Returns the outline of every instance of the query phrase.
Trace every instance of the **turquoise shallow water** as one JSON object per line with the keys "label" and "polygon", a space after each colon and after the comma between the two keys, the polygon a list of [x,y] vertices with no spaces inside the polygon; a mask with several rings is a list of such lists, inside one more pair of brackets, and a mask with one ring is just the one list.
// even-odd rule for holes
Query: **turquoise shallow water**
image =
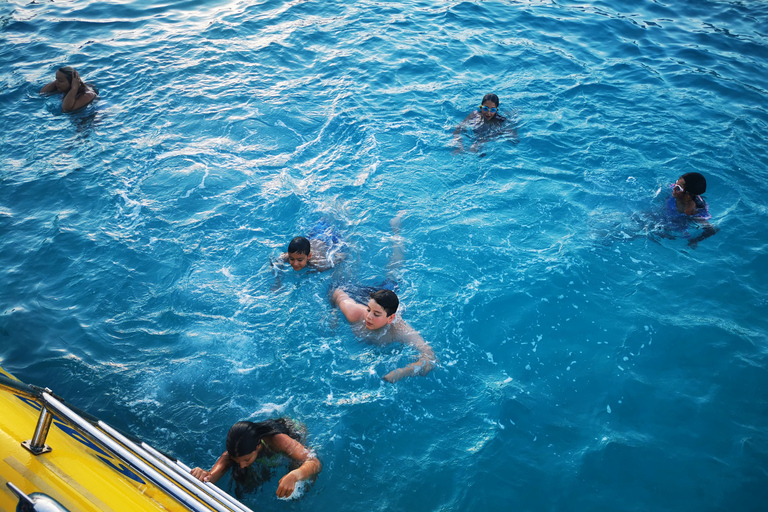
{"label": "turquoise shallow water", "polygon": [[[766,220],[768,7],[763,2],[354,2],[187,2],[0,3],[0,105],[3,110],[0,194],[0,364],[26,382],[48,386],[68,400],[193,465],[210,465],[222,451],[227,428],[239,419],[287,415],[302,421],[325,469],[298,501],[275,499],[277,477],[243,501],[258,510],[764,510],[767,465]],[[399,278],[404,317],[433,345],[441,366],[428,376],[385,386],[379,376],[410,361],[413,352],[399,347],[382,349],[359,343],[326,298],[332,275],[288,275],[275,293],[269,261],[322,216],[331,220],[350,244],[350,257],[340,270],[346,278],[372,284],[381,280],[389,257],[390,218],[402,209],[406,258]],[[711,220],[721,231],[694,249],[632,219],[632,214],[658,211],[678,175],[695,170],[707,175]],[[502,111],[516,124],[520,142],[490,141],[477,153],[454,154],[451,132],[488,91],[500,95]],[[63,64],[71,64],[100,89],[100,101],[73,116],[59,113],[60,99],[36,94]]]}

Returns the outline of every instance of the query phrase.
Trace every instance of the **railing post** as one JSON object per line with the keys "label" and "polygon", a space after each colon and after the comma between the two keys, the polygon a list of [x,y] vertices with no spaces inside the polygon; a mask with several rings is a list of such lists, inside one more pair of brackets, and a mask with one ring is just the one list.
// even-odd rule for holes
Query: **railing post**
{"label": "railing post", "polygon": [[[52,450],[45,442],[53,419],[53,415],[48,409],[44,401],[42,401],[40,413],[32,440],[24,441],[20,444],[33,454],[38,455],[52,451]],[[52,393],[51,389],[46,388],[44,392]]]}

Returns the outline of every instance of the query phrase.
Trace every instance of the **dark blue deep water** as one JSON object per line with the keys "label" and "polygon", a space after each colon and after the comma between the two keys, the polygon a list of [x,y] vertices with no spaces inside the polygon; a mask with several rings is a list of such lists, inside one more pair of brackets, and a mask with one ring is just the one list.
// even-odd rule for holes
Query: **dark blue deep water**
{"label": "dark blue deep water", "polygon": [[[289,416],[304,423],[324,468],[316,484],[291,501],[276,499],[277,477],[243,499],[252,509],[310,511],[676,511],[765,510],[768,497],[768,255],[768,150],[768,3],[760,1],[546,1],[490,2],[148,1],[0,2],[0,365],[27,382],[47,386],[74,404],[191,464],[209,467],[223,450],[227,428],[237,420]],[[399,275],[403,317],[434,347],[441,364],[430,374],[387,385],[380,376],[411,361],[414,351],[400,346],[381,348],[359,342],[326,295],[337,274],[288,274],[276,292],[269,262],[322,217],[335,225],[349,244],[349,257],[337,271],[346,279],[371,284],[381,281],[390,253],[390,219],[401,210],[405,259]],[[689,247],[700,228],[669,228],[657,221],[672,182],[690,170],[704,173],[715,236]],[[481,143],[477,152],[454,153],[452,130],[492,91],[520,140],[507,136]],[[69,64],[100,89],[100,100],[74,115],[60,113],[61,97],[37,95],[59,66]]]}

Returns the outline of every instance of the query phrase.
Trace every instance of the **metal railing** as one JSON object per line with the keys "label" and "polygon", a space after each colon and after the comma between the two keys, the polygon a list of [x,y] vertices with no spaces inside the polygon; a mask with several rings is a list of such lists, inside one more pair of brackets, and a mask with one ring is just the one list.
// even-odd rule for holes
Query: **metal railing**
{"label": "metal railing", "polygon": [[35,399],[41,407],[40,414],[32,440],[22,442],[22,445],[35,455],[46,453],[52,450],[45,442],[54,414],[82,434],[89,437],[110,450],[118,459],[183,505],[194,512],[208,512],[212,509],[217,512],[253,512],[249,508],[243,505],[210,482],[201,482],[190,474],[190,469],[178,461],[173,460],[145,443],[137,443],[102,421],[94,419],[87,419],[80,413],[67,406],[49,390],[15,381],[0,374],[0,387],[23,393]]}

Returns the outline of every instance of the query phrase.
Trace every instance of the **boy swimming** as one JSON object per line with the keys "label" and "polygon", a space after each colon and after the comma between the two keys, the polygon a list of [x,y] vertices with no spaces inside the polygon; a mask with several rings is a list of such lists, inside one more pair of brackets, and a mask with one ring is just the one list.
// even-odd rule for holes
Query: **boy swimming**
{"label": "boy swimming", "polygon": [[294,271],[300,271],[306,268],[315,272],[322,272],[333,268],[346,258],[346,254],[343,250],[346,245],[334,227],[322,219],[310,230],[306,237],[301,236],[293,238],[288,245],[287,252],[281,254],[276,261],[279,265],[271,264],[272,271],[276,279],[272,289],[274,291],[280,288],[283,271],[283,264],[287,262]]}
{"label": "boy swimming", "polygon": [[335,289],[332,293],[332,302],[339,307],[346,319],[350,322],[353,332],[358,336],[379,345],[385,345],[396,342],[410,345],[420,352],[417,361],[387,373],[382,379],[393,383],[405,377],[416,375],[425,375],[433,369],[437,361],[433,349],[424,340],[419,333],[401,318],[396,318],[396,312],[399,305],[399,299],[392,290],[382,289],[371,294],[367,305],[360,304],[353,299],[343,289]]}
{"label": "boy swimming", "polygon": [[388,278],[377,290],[370,293],[370,289],[357,287],[358,292],[368,291],[366,298],[363,294],[358,300],[353,299],[347,291],[337,288],[331,291],[331,300],[334,305],[338,306],[350,324],[354,334],[359,337],[378,345],[386,345],[397,342],[409,345],[418,350],[419,354],[417,361],[387,373],[383,379],[389,382],[396,382],[405,377],[416,375],[425,375],[434,369],[437,359],[431,346],[424,341],[420,334],[401,318],[395,317],[399,304],[399,299],[393,290],[396,286],[392,275],[403,259],[403,252],[397,238],[402,214],[398,214],[390,223],[394,234],[392,254],[388,266]]}
{"label": "boy swimming", "polygon": [[288,247],[287,252],[280,255],[280,260],[284,262],[288,262],[294,271],[299,271],[307,267],[313,270],[320,271],[324,271],[333,267],[336,262],[329,254],[328,246],[322,240],[313,240],[313,242],[304,237],[300,236],[292,239]]}
{"label": "boy swimming", "polygon": [[279,261],[288,262],[295,272],[308,267],[313,270],[321,272],[332,268],[346,258],[346,254],[341,250],[345,247],[343,240],[334,227],[324,220],[321,220],[310,230],[306,237],[301,236],[293,238],[289,244],[287,251],[280,256]]}
{"label": "boy swimming", "polygon": [[[706,192],[707,186],[705,177],[696,171],[684,174],[668,187],[672,193],[664,201],[663,205],[655,206],[652,210],[634,212],[626,217],[626,222],[621,222],[606,231],[600,230],[596,236],[604,244],[616,240],[626,241],[641,238],[647,238],[658,243],[659,239],[676,239],[680,237],[688,238],[688,247],[695,249],[699,242],[716,234],[720,230],[709,222],[711,217],[707,203],[702,195]],[[701,228],[701,232],[692,238],[691,228]],[[659,188],[656,193],[657,198],[663,189]]]}

